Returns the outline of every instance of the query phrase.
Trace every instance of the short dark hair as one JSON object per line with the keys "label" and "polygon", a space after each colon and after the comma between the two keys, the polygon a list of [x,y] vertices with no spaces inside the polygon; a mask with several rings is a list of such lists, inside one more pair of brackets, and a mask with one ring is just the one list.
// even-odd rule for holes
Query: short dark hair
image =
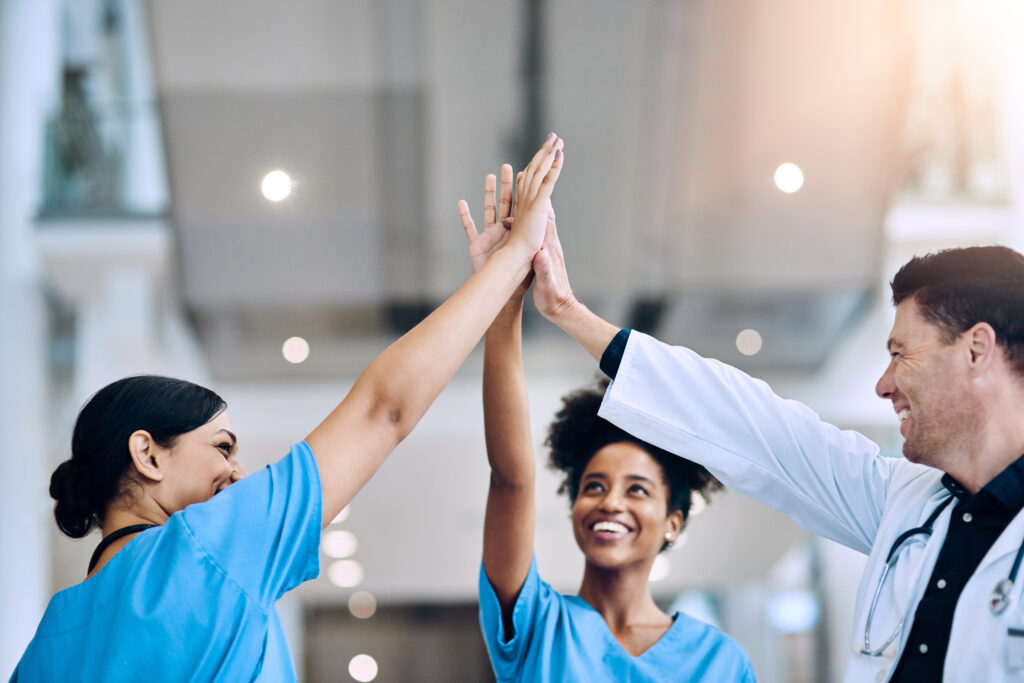
{"label": "short dark hair", "polygon": [[635,437],[599,416],[598,411],[609,380],[603,379],[595,386],[578,390],[562,398],[562,406],[549,427],[546,443],[550,448],[549,467],[565,474],[558,491],[567,494],[571,504],[575,502],[584,470],[593,456],[608,444],[629,443],[642,447],[659,465],[669,490],[667,513],[681,510],[685,521],[689,518],[692,492],[698,492],[706,501],[711,492],[721,488],[721,483],[702,466]]}
{"label": "short dark hair", "polygon": [[980,321],[990,324],[1010,363],[1018,374],[1024,375],[1024,256],[1006,246],[980,246],[945,250],[913,258],[898,271],[890,284],[895,306],[912,297],[921,314],[940,329],[947,345]]}
{"label": "short dark hair", "polygon": [[91,397],[79,413],[72,436],[71,458],[60,464],[51,476],[49,492],[56,502],[54,512],[57,525],[63,533],[73,538],[80,538],[101,525],[106,505],[123,492],[131,462],[128,446],[130,434],[138,430],[148,431],[157,443],[164,447],[172,447],[180,435],[204,425],[226,408],[226,403],[213,391],[187,381],[151,375],[138,375],[118,380],[104,387]]}

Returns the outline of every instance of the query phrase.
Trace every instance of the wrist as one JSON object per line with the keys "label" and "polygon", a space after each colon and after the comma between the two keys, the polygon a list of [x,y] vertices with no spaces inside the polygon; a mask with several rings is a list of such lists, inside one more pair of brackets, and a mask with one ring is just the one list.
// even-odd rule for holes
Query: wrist
{"label": "wrist", "polygon": [[513,294],[499,312],[494,321],[499,322],[506,326],[514,326],[520,324],[523,309],[524,301],[523,297],[517,293]]}
{"label": "wrist", "polygon": [[551,322],[561,327],[584,314],[584,312],[589,312],[583,304],[577,300],[574,294],[570,289],[567,295],[561,298],[555,305],[544,311],[542,311],[542,315]]}
{"label": "wrist", "polygon": [[522,239],[517,237],[513,234],[499,250],[499,252],[504,252],[519,261],[526,263],[531,269],[533,258],[538,249]]}

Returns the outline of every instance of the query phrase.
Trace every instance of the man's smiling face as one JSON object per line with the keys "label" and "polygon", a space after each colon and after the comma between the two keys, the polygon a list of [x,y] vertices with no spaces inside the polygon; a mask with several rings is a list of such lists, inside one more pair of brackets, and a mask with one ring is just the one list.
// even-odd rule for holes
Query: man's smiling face
{"label": "man's smiling face", "polygon": [[902,452],[908,460],[944,469],[943,464],[960,453],[977,426],[977,415],[971,400],[968,369],[969,352],[964,348],[962,337],[948,343],[941,329],[923,317],[915,300],[909,297],[897,306],[894,324],[888,342],[890,363],[876,385],[876,393],[883,399],[890,400],[900,419],[900,430],[905,440]]}

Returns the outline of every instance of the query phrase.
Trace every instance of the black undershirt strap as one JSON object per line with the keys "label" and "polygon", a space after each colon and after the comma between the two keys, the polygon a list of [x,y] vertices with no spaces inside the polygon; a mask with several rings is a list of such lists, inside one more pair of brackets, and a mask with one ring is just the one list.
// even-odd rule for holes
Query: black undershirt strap
{"label": "black undershirt strap", "polygon": [[104,550],[114,542],[119,539],[129,534],[140,532],[156,526],[155,524],[137,524],[118,529],[112,532],[101,540],[91,557],[88,568],[88,573],[91,573]]}

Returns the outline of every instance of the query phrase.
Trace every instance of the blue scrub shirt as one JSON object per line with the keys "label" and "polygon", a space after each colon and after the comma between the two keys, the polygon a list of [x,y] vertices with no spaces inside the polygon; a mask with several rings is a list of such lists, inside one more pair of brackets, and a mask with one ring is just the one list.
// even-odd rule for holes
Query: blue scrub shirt
{"label": "blue scrub shirt", "polygon": [[755,677],[748,657],[732,639],[711,626],[680,613],[675,614],[673,626],[653,645],[637,658],[630,654],[615,639],[602,616],[580,597],[558,593],[539,578],[535,557],[513,609],[512,617],[515,634],[506,640],[499,601],[481,565],[479,581],[480,619],[485,641],[498,682],[519,681],[534,683],[618,683],[663,681],[721,683],[733,682],[754,683]]}
{"label": "blue scrub shirt", "polygon": [[139,533],[94,576],[53,596],[34,637],[13,674],[11,682],[136,681],[295,681],[296,676],[281,622],[273,605],[285,592],[318,575],[321,522],[321,489],[317,466],[309,446],[303,441],[280,461],[237,482],[205,503],[192,505],[170,517],[165,525]]}

